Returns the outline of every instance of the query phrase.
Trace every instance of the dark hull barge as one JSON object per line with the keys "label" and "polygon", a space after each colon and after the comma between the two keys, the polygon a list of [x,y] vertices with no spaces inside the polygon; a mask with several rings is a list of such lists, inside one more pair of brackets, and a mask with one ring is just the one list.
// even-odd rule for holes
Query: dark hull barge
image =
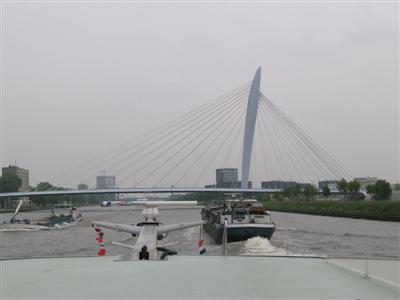
{"label": "dark hull barge", "polygon": [[269,214],[265,209],[262,204],[254,200],[228,200],[228,201],[215,205],[204,208],[201,213],[203,221],[204,219],[208,223],[204,225],[204,229],[215,241],[217,243],[221,244],[223,240],[223,235],[225,223],[227,227],[227,242],[232,242],[243,241],[255,237],[271,238],[275,230],[275,224],[273,223]]}

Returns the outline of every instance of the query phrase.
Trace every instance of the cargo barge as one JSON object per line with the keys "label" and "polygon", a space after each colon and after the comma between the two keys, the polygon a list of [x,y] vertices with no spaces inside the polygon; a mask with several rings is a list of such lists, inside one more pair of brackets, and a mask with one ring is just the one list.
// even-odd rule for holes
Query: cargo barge
{"label": "cargo barge", "polygon": [[275,225],[272,221],[269,213],[259,201],[251,199],[249,200],[227,200],[218,204],[205,207],[201,213],[203,221],[204,219],[208,223],[204,225],[204,229],[218,244],[222,243],[224,229],[225,223],[227,227],[227,242],[232,242],[243,241],[253,237],[261,237],[269,239],[271,238],[275,230]]}

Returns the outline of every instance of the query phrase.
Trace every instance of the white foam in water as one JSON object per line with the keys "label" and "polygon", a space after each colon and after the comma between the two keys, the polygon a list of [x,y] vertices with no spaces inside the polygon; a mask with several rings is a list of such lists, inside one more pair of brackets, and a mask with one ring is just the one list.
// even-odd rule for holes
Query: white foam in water
{"label": "white foam in water", "polygon": [[245,243],[242,249],[241,254],[244,255],[290,255],[291,253],[286,250],[286,249],[273,246],[269,240],[265,238],[257,237],[253,237],[255,238],[248,239]]}
{"label": "white foam in water", "polygon": [[26,231],[31,231],[42,230],[39,228],[26,228],[22,229],[0,229],[0,232],[11,232]]}
{"label": "white foam in water", "polygon": [[58,224],[58,223],[53,226],[53,229],[62,229],[72,226],[76,224],[76,222],[70,222],[72,223],[64,222],[62,224]]}

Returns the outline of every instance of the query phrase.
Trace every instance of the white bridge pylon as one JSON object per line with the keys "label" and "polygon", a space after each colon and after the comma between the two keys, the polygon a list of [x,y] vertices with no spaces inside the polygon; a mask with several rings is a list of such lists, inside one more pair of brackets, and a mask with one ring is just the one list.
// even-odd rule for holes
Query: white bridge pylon
{"label": "white bridge pylon", "polygon": [[242,164],[241,189],[248,189],[249,174],[254,135],[258,108],[260,96],[261,67],[259,67],[256,72],[253,80],[249,94],[245,123],[244,138],[243,143]]}

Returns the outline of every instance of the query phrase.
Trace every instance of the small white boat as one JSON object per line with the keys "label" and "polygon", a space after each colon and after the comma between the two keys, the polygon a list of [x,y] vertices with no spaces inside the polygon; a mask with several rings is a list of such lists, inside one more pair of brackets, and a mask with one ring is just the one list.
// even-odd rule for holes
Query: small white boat
{"label": "small white boat", "polygon": [[57,225],[63,225],[64,223],[68,223],[70,224],[75,223],[81,221],[82,217],[82,215],[76,207],[75,207],[71,204],[61,203],[63,204],[55,204],[52,209],[50,215],[46,218],[42,220],[35,222],[39,225],[42,225],[50,227],[53,227]]}
{"label": "small white boat", "polygon": [[18,214],[24,200],[21,200],[16,209],[12,218],[9,223],[0,224],[0,232],[15,231],[23,231],[46,230],[54,228],[59,229],[73,225],[82,220],[82,214],[78,210],[78,209],[70,204],[58,204],[54,205],[49,216],[43,219],[39,220],[33,221],[26,219],[21,220],[17,219]]}

